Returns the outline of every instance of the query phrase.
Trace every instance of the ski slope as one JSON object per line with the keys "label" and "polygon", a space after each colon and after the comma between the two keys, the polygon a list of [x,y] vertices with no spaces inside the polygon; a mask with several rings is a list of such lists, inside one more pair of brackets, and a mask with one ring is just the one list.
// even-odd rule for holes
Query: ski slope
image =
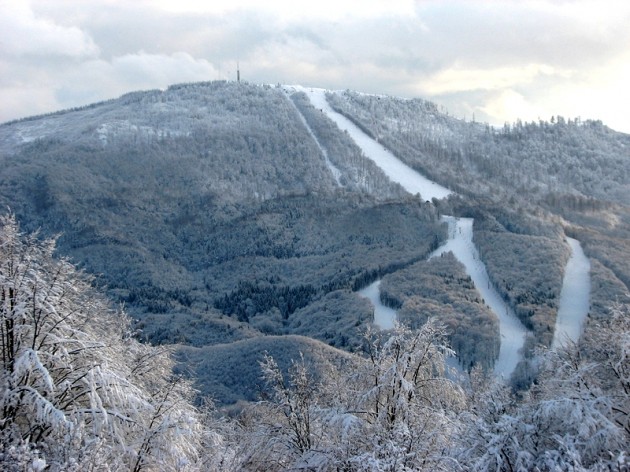
{"label": "ski slope", "polygon": [[358,291],[359,295],[369,299],[372,303],[374,307],[374,324],[381,329],[385,330],[394,328],[397,315],[395,310],[384,305],[380,299],[380,285],[381,281],[377,280],[365,288]]}
{"label": "ski slope", "polygon": [[476,288],[489,308],[498,316],[501,340],[499,356],[494,367],[495,374],[500,377],[508,378],[520,360],[521,356],[520,352],[525,340],[526,330],[509,305],[505,302],[491,283],[485,267],[473,242],[473,218],[457,218],[450,216],[445,216],[441,218],[448,223],[448,240],[430,255],[429,259],[450,251],[465,267],[467,274],[471,277]]}
{"label": "ski slope", "polygon": [[577,342],[581,334],[584,321],[590,309],[590,261],[585,255],[579,242],[571,238],[566,238],[572,253],[566,267],[560,297],[552,348],[556,349],[568,342]]}
{"label": "ski slope", "polygon": [[441,199],[452,193],[450,190],[433,182],[402,162],[380,144],[366,134],[347,118],[332,109],[325,97],[326,90],[299,86],[290,86],[289,89],[304,92],[309,98],[314,107],[319,109],[335,122],[340,129],[346,131],[363,151],[366,156],[377,164],[391,180],[398,183],[407,191],[412,194],[419,194],[425,200],[430,200],[434,198]]}

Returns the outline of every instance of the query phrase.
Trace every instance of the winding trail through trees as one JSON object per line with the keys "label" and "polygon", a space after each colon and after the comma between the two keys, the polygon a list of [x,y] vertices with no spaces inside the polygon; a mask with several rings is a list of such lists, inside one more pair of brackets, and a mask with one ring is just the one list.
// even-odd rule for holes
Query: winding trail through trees
{"label": "winding trail through trees", "polygon": [[[458,218],[444,215],[443,220],[447,222],[449,227],[448,240],[428,257],[435,257],[450,250],[463,265],[486,303],[499,319],[501,342],[500,352],[494,368],[496,375],[507,378],[511,375],[521,358],[521,352],[527,331],[508,304],[503,299],[490,281],[487,271],[473,242],[473,220],[469,218]],[[392,181],[397,182],[410,193],[419,194],[424,200],[443,199],[453,192],[433,182],[402,162],[380,144],[366,134],[346,117],[332,109],[325,97],[326,90],[295,86],[290,88],[306,93],[313,105],[334,121],[341,130],[346,131],[363,151],[365,155],[376,163]],[[578,340],[583,321],[588,311],[590,289],[589,268],[588,260],[584,255],[578,241],[568,238],[572,251],[572,256],[566,268],[554,341],[554,348],[564,339]],[[394,324],[396,317],[396,311],[380,303],[379,280],[358,292],[363,296],[371,300],[375,308],[374,323],[382,329],[390,329]]]}
{"label": "winding trail through trees", "polygon": [[479,256],[478,251],[473,242],[473,218],[457,218],[445,215],[442,219],[448,223],[448,240],[431,254],[428,258],[436,257],[446,252],[452,252],[459,261],[464,265],[476,288],[487,305],[498,316],[501,340],[499,356],[494,366],[494,373],[507,379],[511,374],[520,360],[520,352],[525,340],[526,330],[511,308],[503,299],[490,281],[486,268]]}
{"label": "winding trail through trees", "polygon": [[374,324],[380,328],[385,330],[394,328],[397,315],[396,310],[386,306],[381,302],[380,295],[380,286],[381,280],[378,280],[357,292],[364,297],[369,299],[372,303],[374,307]]}

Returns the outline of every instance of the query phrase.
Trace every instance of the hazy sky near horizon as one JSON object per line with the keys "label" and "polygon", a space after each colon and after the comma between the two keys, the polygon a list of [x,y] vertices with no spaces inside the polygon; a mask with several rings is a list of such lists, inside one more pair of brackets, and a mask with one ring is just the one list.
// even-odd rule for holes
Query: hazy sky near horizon
{"label": "hazy sky near horizon", "polygon": [[630,3],[626,0],[545,0],[527,1],[471,0],[447,1],[429,0],[315,0],[311,1],[249,0],[209,1],[191,0],[0,0],[0,122],[117,97],[129,91],[160,88],[176,83],[236,78],[236,64],[240,64],[241,78],[253,83],[292,84],[430,99],[457,116],[500,125],[506,121],[548,119],[553,115],[598,119],[613,128],[630,134],[630,29]]}

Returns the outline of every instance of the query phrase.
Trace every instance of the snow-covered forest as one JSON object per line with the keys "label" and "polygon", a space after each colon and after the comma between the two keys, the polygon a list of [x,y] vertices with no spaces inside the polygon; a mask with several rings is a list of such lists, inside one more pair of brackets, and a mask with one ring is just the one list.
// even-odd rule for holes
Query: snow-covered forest
{"label": "snow-covered forest", "polygon": [[[628,179],[630,138],[594,121],[554,117],[551,122],[517,123],[499,129],[450,117],[428,102],[362,94],[210,81],[136,93],[86,107],[0,125],[0,270],[3,362],[0,469],[12,470],[625,470],[630,439],[629,358],[630,215]],[[553,342],[567,266],[577,243],[588,260],[587,315],[577,342]],[[505,339],[494,303],[486,299],[490,285],[505,308],[518,317],[527,334],[512,379],[493,377]],[[446,250],[452,238],[445,214],[471,223],[468,238],[489,287],[478,287],[461,255]],[[424,198],[372,159],[374,150],[427,175],[427,185],[453,189]],[[399,323],[391,330],[376,329],[372,303],[359,292],[379,279],[380,301],[396,311]],[[358,132],[343,131],[331,117],[327,103],[357,126]]]}
{"label": "snow-covered forest", "polygon": [[506,123],[503,128],[497,129],[485,124],[459,120],[440,112],[435,104],[420,99],[408,100],[363,94],[347,91],[343,93],[329,93],[327,97],[334,108],[348,117],[370,135],[390,148],[400,159],[444,185],[461,193],[486,195],[489,189],[506,197],[535,200],[548,196],[561,195],[587,196],[597,200],[629,203],[630,170],[627,164],[629,136],[611,130],[598,121],[554,116],[548,121]]}
{"label": "snow-covered forest", "polygon": [[202,448],[214,440],[202,422],[202,415],[190,404],[193,394],[190,381],[174,374],[170,348],[154,347],[134,340],[129,318],[123,312],[112,309],[110,302],[92,288],[90,278],[65,260],[53,257],[55,242],[21,234],[13,214],[0,218],[0,330],[2,358],[0,410],[1,468],[8,471],[37,470],[178,470],[187,463],[199,462]]}
{"label": "snow-covered forest", "polygon": [[317,361],[317,375],[304,354],[292,360],[284,370],[270,354],[264,354],[258,363],[264,383],[259,400],[243,406],[237,418],[218,418],[213,406],[194,407],[190,381],[175,373],[169,350],[140,343],[131,337],[129,320],[90,286],[88,277],[66,261],[53,258],[54,243],[21,234],[13,215],[0,220],[0,266],[2,361],[1,431],[0,464],[4,470],[331,470],[581,470],[624,469],[630,431],[628,354],[630,343],[629,306],[615,306],[608,320],[590,327],[580,343],[540,355],[538,381],[526,397],[516,399],[510,388],[477,368],[464,378],[448,372],[446,359],[452,352],[446,343],[446,329],[435,316],[415,330],[399,325],[390,332],[366,331],[363,337],[365,356],[346,354],[344,361]]}

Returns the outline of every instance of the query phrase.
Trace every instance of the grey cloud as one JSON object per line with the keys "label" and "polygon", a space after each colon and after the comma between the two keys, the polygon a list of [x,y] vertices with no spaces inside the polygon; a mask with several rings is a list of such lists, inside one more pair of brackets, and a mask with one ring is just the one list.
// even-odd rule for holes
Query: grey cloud
{"label": "grey cloud", "polygon": [[4,105],[0,113],[0,122],[23,116],[48,112],[78,106],[119,96],[130,91],[163,88],[175,83],[214,80],[218,72],[208,61],[196,59],[185,53],[166,55],[139,53],[120,56],[109,61],[101,59],[94,59],[76,64],[72,67],[65,68],[61,67],[46,74],[42,74],[33,66],[23,66],[17,69],[20,77],[36,76],[29,86],[12,84],[3,79],[0,83],[0,100]]}
{"label": "grey cloud", "polygon": [[54,56],[78,58],[93,57],[97,55],[99,51],[98,47],[86,32],[75,26],[64,26],[42,18],[37,18],[24,2],[18,1],[4,5],[0,17],[0,55],[7,57],[19,58],[24,55],[37,58]]}
{"label": "grey cloud", "polygon": [[[529,2],[436,2],[420,8],[418,13],[427,25],[431,34],[427,36],[427,47],[450,60],[487,67],[527,62],[538,62],[551,63],[564,67],[579,67],[598,62],[626,48],[630,38],[630,30],[626,27],[630,19],[627,8],[621,12],[621,18],[604,31],[594,21],[589,24],[585,18],[580,19],[571,14],[572,5],[568,2],[553,8],[533,8]],[[604,1],[601,8],[606,8]]]}
{"label": "grey cloud", "polygon": [[65,106],[75,106],[82,103],[87,103],[117,96],[132,90],[139,90],[155,88],[164,88],[174,83],[210,80],[216,76],[216,70],[208,61],[196,59],[185,53],[177,53],[169,56],[153,54],[140,53],[126,55],[115,58],[111,61],[97,60],[86,62],[77,68],[65,73],[61,82],[58,86],[56,97]]}
{"label": "grey cloud", "polygon": [[[50,97],[55,97],[59,104],[73,106],[81,101],[106,98],[135,89],[161,87],[176,82],[234,77],[237,59],[240,63],[243,78],[252,82],[293,83],[331,88],[352,88],[368,92],[429,98],[448,105],[456,115],[475,111],[479,117],[487,103],[497,99],[503,89],[527,97],[543,97],[553,88],[569,82],[589,82],[591,73],[627,52],[630,41],[630,7],[608,14],[605,25],[575,12],[590,2],[442,1],[417,1],[415,14],[356,18],[338,15],[336,21],[326,21],[323,15],[313,19],[284,17],[264,9],[231,11],[221,14],[166,13],[151,6],[151,2],[113,2],[106,0],[91,0],[89,8],[79,0],[32,1],[35,14],[23,16],[34,25],[45,25],[58,34],[55,48],[67,55],[52,62],[21,56],[4,57],[2,76],[11,75],[11,80],[0,78],[5,95],[22,83],[38,90],[43,102],[50,106]],[[435,87],[445,75],[451,81],[447,86]],[[603,2],[601,8],[614,8],[615,2]],[[19,33],[14,41],[23,41]],[[471,83],[465,83],[466,77],[472,77]],[[488,85],[496,75],[499,79]]]}

